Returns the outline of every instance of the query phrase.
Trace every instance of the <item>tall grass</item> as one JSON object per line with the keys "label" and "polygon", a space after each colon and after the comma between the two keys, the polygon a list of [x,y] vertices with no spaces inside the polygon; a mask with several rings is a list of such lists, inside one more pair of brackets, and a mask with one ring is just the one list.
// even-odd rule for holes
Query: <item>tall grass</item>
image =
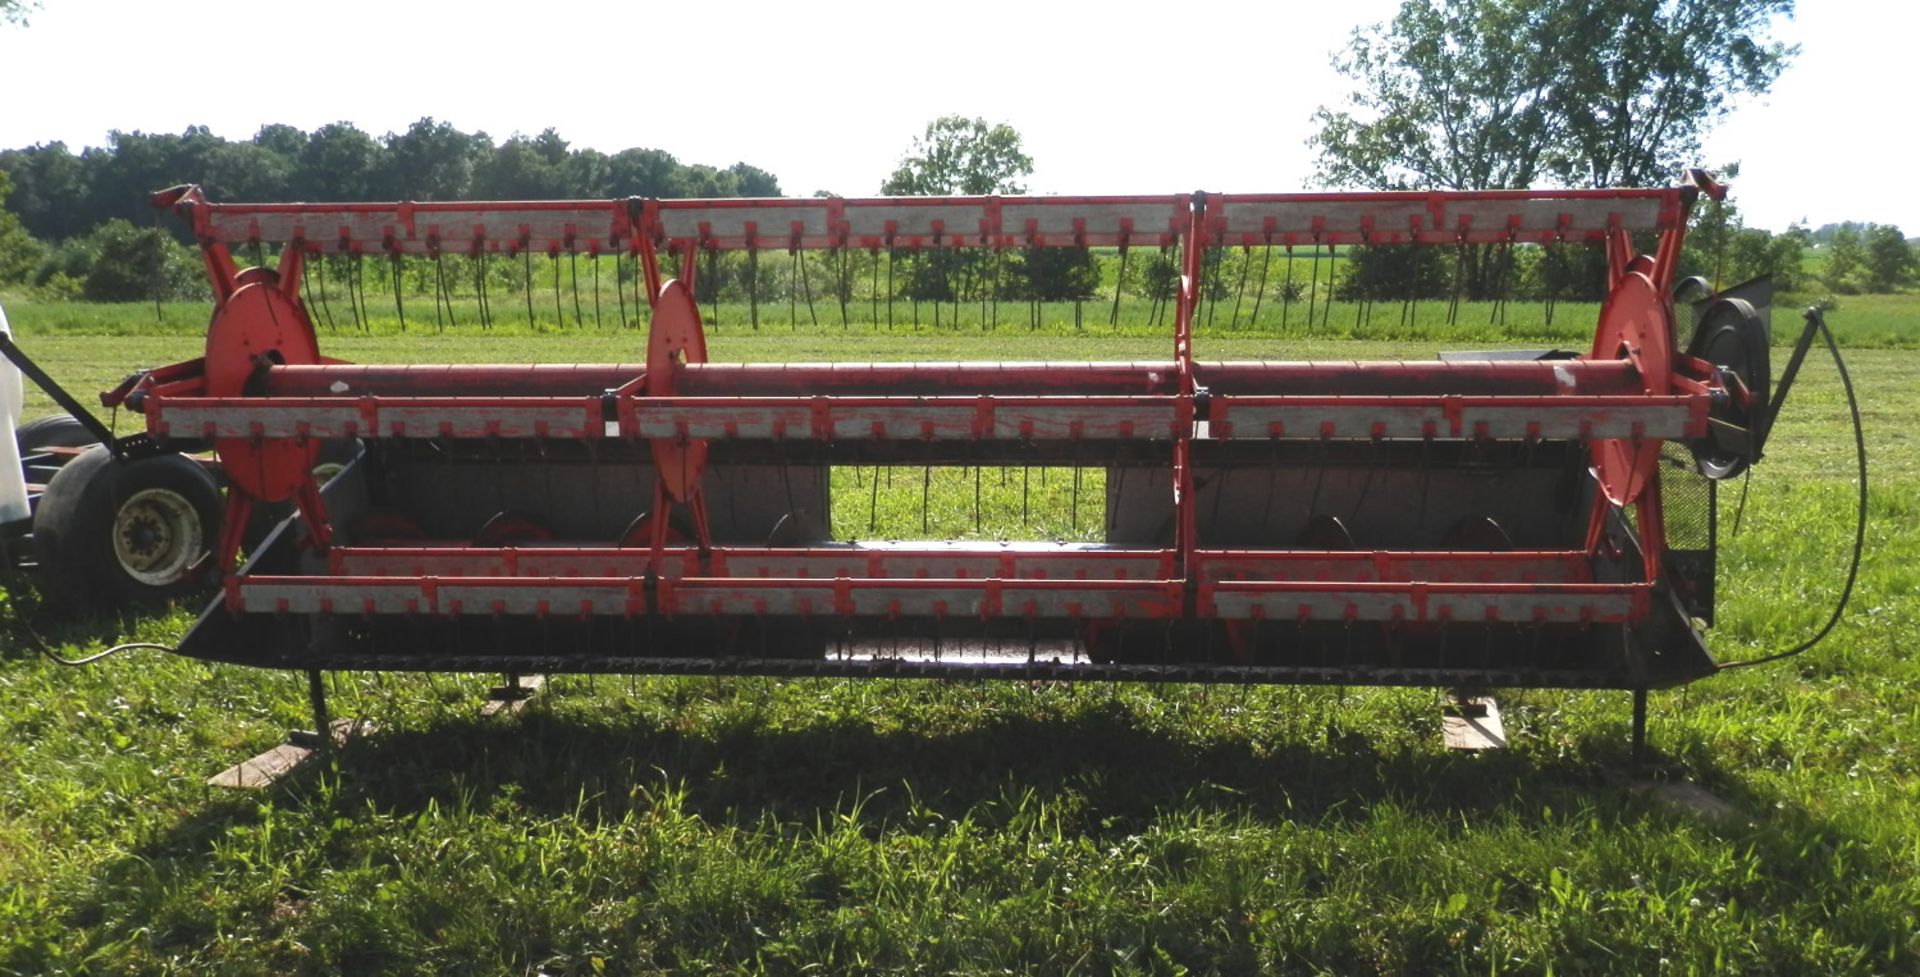
{"label": "tall grass", "polygon": [[[1351,339],[1411,342],[1529,343],[1585,350],[1601,313],[1599,303],[1487,302],[1432,300],[1415,302],[1263,301],[1255,318],[1252,298],[1229,297],[1197,308],[1195,333],[1200,340],[1242,337],[1278,340]],[[1109,295],[1081,302],[918,303],[896,300],[890,314],[886,302],[853,301],[842,320],[839,305],[817,298],[811,315],[805,304],[765,303],[756,310],[746,302],[700,306],[709,335],[897,335],[1007,336],[1025,333],[1096,340],[1117,336],[1172,336],[1171,308],[1129,295],[1115,308]],[[366,317],[357,319],[337,297],[326,310],[316,302],[308,306],[322,339],[360,335],[552,336],[605,335],[644,331],[646,316],[629,302],[624,320],[607,292],[600,317],[585,303],[578,318],[569,296],[555,308],[551,295],[537,295],[530,314],[517,293],[493,298],[491,324],[483,325],[477,300],[461,297],[442,307],[437,323],[430,294],[407,297],[404,327],[389,295],[370,295]],[[14,329],[26,335],[131,336],[200,336],[211,314],[207,303],[119,304],[4,299]],[[1902,294],[1842,297],[1827,317],[1842,345],[1866,348],[1920,347],[1920,294]],[[1775,300],[1774,343],[1787,344],[1799,335],[1799,312],[1815,299],[1787,294]]]}
{"label": "tall grass", "polygon": [[[1850,352],[1877,463],[1868,556],[1854,614],[1821,649],[1781,666],[1725,675],[1653,697],[1653,743],[1671,775],[1705,783],[1740,812],[1732,821],[1704,819],[1625,786],[1627,709],[1621,694],[1504,690],[1499,697],[1513,747],[1495,755],[1451,755],[1438,745],[1439,694],[1425,690],[1077,686],[849,681],[556,678],[518,720],[476,718],[488,676],[333,676],[335,714],[372,717],[380,730],[294,782],[258,796],[211,793],[201,779],[307,723],[299,677],[138,653],[75,672],[37,657],[28,626],[71,655],[129,637],[165,641],[188,624],[191,607],[64,623],[43,611],[29,578],[8,577],[0,630],[0,974],[107,973],[283,974],[1030,973],[1566,974],[1915,973],[1920,963],[1920,668],[1910,650],[1920,619],[1920,459],[1908,421],[1920,407],[1920,355],[1887,349]],[[1836,590],[1852,512],[1846,419],[1830,369],[1811,360],[1753,483],[1740,535],[1724,539],[1716,654],[1735,659],[1781,647],[1818,623]],[[1122,358],[1168,355],[1163,334],[1077,335],[1069,328],[914,334],[731,328],[723,316],[715,359]],[[328,353],[359,361],[638,360],[637,333],[326,336]],[[194,355],[198,334],[66,335],[16,313],[35,353],[80,391],[108,385],[129,367]],[[1434,344],[1228,334],[1211,343],[1222,356],[1420,357]],[[901,470],[874,517],[863,499],[842,518],[918,535],[919,471]],[[1032,484],[1030,520],[1070,537],[1066,468]],[[939,533],[971,533],[971,483],[931,485]],[[1004,494],[991,514],[1010,523],[1016,498]]]}

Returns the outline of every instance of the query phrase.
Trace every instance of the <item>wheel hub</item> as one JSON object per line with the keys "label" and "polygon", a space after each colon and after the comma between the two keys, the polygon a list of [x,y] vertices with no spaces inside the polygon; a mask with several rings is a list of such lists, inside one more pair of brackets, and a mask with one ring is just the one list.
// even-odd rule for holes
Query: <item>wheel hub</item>
{"label": "wheel hub", "polygon": [[149,586],[164,586],[179,580],[200,556],[198,543],[202,538],[201,520],[192,503],[179,493],[164,488],[149,488],[134,494],[121,505],[115,515],[112,538],[116,559],[123,571],[136,581]]}

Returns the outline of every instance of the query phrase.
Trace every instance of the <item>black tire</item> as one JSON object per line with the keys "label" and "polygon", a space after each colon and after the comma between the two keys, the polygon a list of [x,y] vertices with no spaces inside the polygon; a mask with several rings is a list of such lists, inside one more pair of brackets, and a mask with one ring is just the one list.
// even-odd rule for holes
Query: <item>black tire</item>
{"label": "black tire", "polygon": [[15,430],[15,440],[23,457],[51,447],[79,448],[99,443],[99,439],[84,425],[72,415],[61,414],[37,418],[22,424]]}
{"label": "black tire", "polygon": [[207,581],[192,572],[215,546],[221,521],[222,497],[215,479],[202,465],[181,454],[164,454],[127,462],[116,461],[103,445],[84,452],[61,469],[48,486],[35,513],[33,532],[43,594],[58,604],[86,610],[174,598],[203,589]]}

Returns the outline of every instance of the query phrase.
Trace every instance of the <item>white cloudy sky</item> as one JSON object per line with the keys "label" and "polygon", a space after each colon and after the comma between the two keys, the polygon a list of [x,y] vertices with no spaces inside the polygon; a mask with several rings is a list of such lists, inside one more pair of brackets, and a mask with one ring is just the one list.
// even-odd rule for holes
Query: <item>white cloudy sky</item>
{"label": "white cloudy sky", "polygon": [[[872,193],[924,122],[943,113],[979,115],[1017,127],[1035,161],[1034,192],[1155,193],[1183,190],[1278,191],[1300,188],[1312,170],[1310,113],[1345,90],[1327,62],[1355,25],[1385,19],[1395,0],[1299,3],[1195,1],[1153,4],[983,0],[938,5],[888,0],[749,2],[426,3],[409,0],[225,3],[202,0],[45,0],[28,28],[0,28],[0,148],[64,139],[70,146],[100,145],[109,129],[172,131],[200,123],[229,138],[246,138],[265,122],[311,127],[343,119],[379,136],[428,115],[499,137],[554,127],[578,147],[660,147],[689,162],[749,162],[775,172],[786,192]],[[1795,219],[1889,221],[1920,232],[1920,197],[1906,187],[1900,164],[1919,141],[1906,123],[1912,38],[1920,34],[1920,5],[1862,0],[1813,0],[1776,32],[1805,50],[1766,100],[1745,105],[1709,139],[1703,163],[1742,162],[1738,198],[1753,224],[1779,229]]]}

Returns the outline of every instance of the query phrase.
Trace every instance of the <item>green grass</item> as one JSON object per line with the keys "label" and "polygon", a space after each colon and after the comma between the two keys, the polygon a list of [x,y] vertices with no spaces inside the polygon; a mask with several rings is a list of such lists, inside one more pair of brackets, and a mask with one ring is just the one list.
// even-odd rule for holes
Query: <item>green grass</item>
{"label": "green grass", "polygon": [[[1285,303],[1272,296],[1261,302],[1256,321],[1252,289],[1245,295],[1231,294],[1196,311],[1196,335],[1201,341],[1262,338],[1297,342],[1331,339],[1465,343],[1516,342],[1586,348],[1599,313],[1598,303],[1558,302],[1551,311],[1540,301],[1463,302],[1453,310],[1445,300],[1364,303],[1300,299]],[[1041,304],[1036,323],[1026,302],[939,304],[919,303],[896,300],[890,318],[886,304],[859,297],[848,305],[844,324],[837,304],[818,295],[811,315],[805,302],[789,304],[784,293],[758,305],[759,327],[753,328],[753,308],[743,302],[700,307],[711,334],[783,336],[912,335],[948,336],[960,342],[985,334],[1001,337],[1023,333],[1096,340],[1118,336],[1153,338],[1172,336],[1172,310],[1128,294],[1115,310],[1110,286],[1093,300]],[[448,333],[456,335],[600,337],[622,335],[620,311],[609,286],[596,320],[590,291],[583,291],[577,319],[571,290],[564,290],[557,312],[552,291],[536,289],[530,317],[522,294],[508,290],[492,297],[492,326],[483,329],[476,299],[458,296],[436,326],[431,292],[407,296],[405,331],[389,292],[369,292],[365,322],[354,319],[338,295],[324,308],[316,300],[311,307],[323,337]],[[210,314],[207,303],[123,304],[27,300],[0,295],[17,330],[38,335],[153,337],[203,335]],[[1827,316],[1840,343],[1853,347],[1902,348],[1920,347],[1920,292],[1838,297],[1839,308]],[[1789,344],[1800,334],[1800,310],[1814,300],[1812,296],[1782,295],[1775,301],[1774,336],[1777,345]],[[625,313],[635,330],[645,320],[629,302]]]}
{"label": "green grass", "polygon": [[[1331,690],[558,677],[520,719],[483,722],[475,714],[489,677],[335,677],[335,711],[381,725],[323,770],[260,796],[209,792],[202,779],[306,723],[304,686],[294,677],[135,652],[85,670],[61,670],[32,654],[19,614],[70,655],[130,637],[167,640],[187,624],[186,611],[58,624],[41,613],[29,580],[10,579],[0,642],[0,973],[669,973],[1916,973],[1920,955],[1920,671],[1911,650],[1920,621],[1920,452],[1909,421],[1920,409],[1920,353],[1850,350],[1876,465],[1868,555],[1852,618],[1806,657],[1653,696],[1652,737],[1663,759],[1739,807],[1733,823],[1706,821],[1625,789],[1627,705],[1623,694],[1512,691],[1499,696],[1513,748],[1478,757],[1442,751],[1434,691]],[[1830,367],[1812,359],[1752,488],[1741,535],[1724,541],[1718,655],[1731,660],[1781,647],[1819,624],[1836,589],[1852,519],[1848,427]],[[1163,357],[1161,335],[1077,336],[1069,329],[913,335],[723,328],[712,355],[729,360]],[[360,361],[640,360],[635,333],[459,335],[323,336],[328,354]],[[107,387],[129,369],[195,355],[198,335],[88,336],[9,306],[29,350],[80,392]],[[1431,356],[1433,344],[1214,335],[1201,354],[1226,358]],[[936,483],[937,536],[971,533],[971,484]],[[1034,497],[1043,535],[1075,535],[1061,509],[1072,472],[1054,468]],[[899,469],[880,519],[917,535],[919,470]],[[865,529],[867,502],[841,486],[836,521]],[[1003,496],[993,518],[1010,523],[1018,497]]]}

